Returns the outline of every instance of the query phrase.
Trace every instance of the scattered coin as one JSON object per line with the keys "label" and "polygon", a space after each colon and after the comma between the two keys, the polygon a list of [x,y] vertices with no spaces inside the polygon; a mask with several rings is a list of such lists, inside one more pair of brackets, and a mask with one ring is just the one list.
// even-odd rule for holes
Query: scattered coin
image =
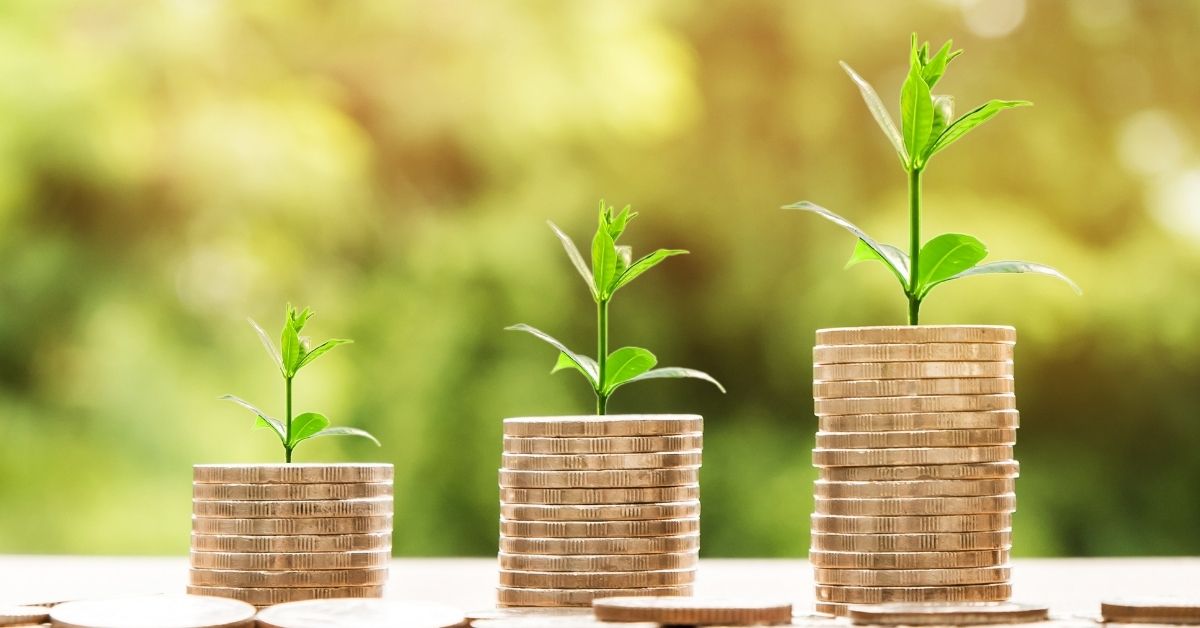
{"label": "scattered coin", "polygon": [[1016,478],[1019,474],[1019,462],[1009,459],[985,463],[966,463],[954,464],[950,463],[863,467],[827,467],[819,470],[821,479],[829,481],[891,481],[967,479]]}
{"label": "scattered coin", "polygon": [[624,453],[648,453],[674,451],[687,451],[701,449],[703,440],[702,433],[697,432],[689,434],[666,436],[597,437],[563,438],[521,437],[504,436],[503,441],[503,449],[505,453],[516,454],[601,454]]}
{"label": "scattered coin", "polygon": [[932,378],[883,380],[879,379],[836,381],[826,382],[816,381],[813,385],[814,399],[863,398],[936,395],[967,395],[1013,393],[1015,389],[1015,383],[1012,377],[1001,378]]}
{"label": "scattered coin", "polygon": [[334,500],[260,501],[193,501],[193,513],[197,516],[216,518],[264,518],[385,516],[392,513],[393,498],[389,496],[377,498]]}
{"label": "scattered coin", "polygon": [[641,554],[615,555],[537,555],[500,553],[498,558],[501,569],[522,571],[561,572],[617,572],[693,568],[698,565],[698,552],[693,550],[684,552]]}
{"label": "scattered coin", "polygon": [[541,539],[500,537],[500,552],[514,554],[586,555],[609,554],[643,554],[685,552],[699,549],[699,534],[688,534],[677,536],[625,538],[571,538]]}
{"label": "scattered coin", "polygon": [[607,598],[593,602],[593,611],[598,619],[611,622],[653,622],[666,625],[704,625],[723,624],[738,625],[790,623],[792,618],[792,607],[791,602],[744,599],[681,597]]}
{"label": "scattered coin", "polygon": [[193,483],[193,499],[200,501],[218,500],[223,501],[266,501],[347,499],[384,497],[393,495],[393,484],[389,482],[369,483],[303,484],[231,484]]}
{"label": "scattered coin", "polygon": [[271,553],[308,553],[377,550],[390,550],[392,541],[392,533],[386,532],[354,534],[298,535],[253,536],[245,535],[215,535],[193,534],[191,543],[192,551],[242,553],[254,552]]}
{"label": "scattered coin", "polygon": [[216,464],[194,465],[194,482],[243,484],[264,483],[340,483],[389,482],[393,480],[394,469],[392,464],[371,464],[351,463],[339,464],[317,463],[289,463],[275,465],[253,464],[248,465],[230,464]]}
{"label": "scattered coin", "polygon": [[1016,443],[1016,429],[953,429],[951,430],[935,430],[875,432],[817,432],[816,437],[816,447],[830,449],[867,449],[892,448],[949,447],[1011,445]]}
{"label": "scattered coin", "polygon": [[915,448],[881,449],[814,449],[812,453],[814,466],[823,467],[866,467],[889,466],[940,465],[1009,461],[1013,459],[1013,446],[982,446],[975,447]]}
{"label": "scattered coin", "polygon": [[586,471],[520,471],[505,469],[499,471],[500,486],[511,488],[629,488],[677,486],[695,484],[699,479],[699,466],[668,469],[641,469]]}
{"label": "scattered coin", "polygon": [[392,515],[382,516],[294,518],[275,519],[259,518],[255,519],[241,518],[236,519],[193,517],[193,531],[198,534],[233,535],[318,535],[341,534],[360,534],[380,532],[390,532],[392,528]]}
{"label": "scattered coin", "polygon": [[817,416],[907,413],[949,412],[971,412],[1016,409],[1016,396],[1010,392],[1005,394],[973,395],[944,395],[889,397],[872,397],[829,399],[817,399],[813,402]]}
{"label": "scattered coin", "polygon": [[431,603],[376,599],[337,599],[333,600],[312,600],[280,604],[261,611],[257,618],[259,628],[393,628],[397,626],[408,628],[452,628],[466,625],[464,613],[450,607]]}
{"label": "scattered coin", "polygon": [[983,550],[1008,549],[1011,544],[1011,530],[984,532],[909,534],[842,534],[813,532],[812,537],[812,548],[816,550],[851,552],[897,552]]}
{"label": "scattered coin", "polygon": [[503,606],[587,606],[592,604],[595,599],[611,597],[644,596],[687,596],[693,593],[693,585],[679,585],[677,586],[654,587],[627,589],[545,589],[498,587],[498,603]]}
{"label": "scattered coin", "polygon": [[1000,495],[968,497],[928,497],[867,499],[863,498],[844,499],[815,497],[815,513],[822,514],[857,516],[907,516],[972,514],[1013,512],[1016,507],[1016,495],[1011,493]]}
{"label": "scattered coin", "polygon": [[985,378],[1008,377],[1014,375],[1014,365],[1010,358],[998,361],[951,361],[895,362],[864,361],[856,363],[826,364],[814,364],[814,381],[836,381],[896,379],[945,378],[967,378],[978,377]]}
{"label": "scattered coin", "polygon": [[823,432],[878,432],[901,431],[941,430],[990,429],[1016,429],[1019,425],[1019,412],[1014,409],[980,412],[919,413],[840,415],[818,417],[819,429]]}
{"label": "scattered coin", "polygon": [[817,585],[816,590],[817,600],[821,602],[837,602],[857,604],[874,604],[890,602],[935,602],[990,601],[1006,601],[1011,595],[1011,584],[982,584],[945,587],[869,587]]}
{"label": "scattered coin", "polygon": [[609,504],[575,505],[517,504],[501,503],[501,518],[524,521],[628,521],[662,519],[673,519],[698,516],[700,512],[700,502],[696,500],[651,504]]}
{"label": "scattered coin", "polygon": [[610,488],[590,489],[586,488],[564,489],[542,489],[500,488],[500,498],[502,503],[518,504],[558,504],[562,505],[603,504],[608,505],[654,503],[698,500],[700,492],[698,482],[689,485],[662,487],[627,488]]}
{"label": "scattered coin", "polygon": [[1042,606],[1001,602],[981,602],[977,603],[899,603],[874,606],[853,606],[847,612],[854,624],[886,626],[940,626],[1031,623],[1049,620],[1049,608]]}
{"label": "scattered coin", "polygon": [[287,571],[258,571],[194,568],[189,571],[189,584],[199,586],[250,587],[267,588],[320,587],[338,587],[376,585],[385,585],[389,576],[387,568],[334,569]]}
{"label": "scattered coin", "polygon": [[205,552],[193,551],[190,556],[191,566],[197,569],[234,569],[264,571],[317,570],[338,569],[361,569],[387,566],[392,558],[390,550],[306,553],[277,553]]}
{"label": "scattered coin", "polygon": [[1188,624],[1200,624],[1200,598],[1191,599],[1166,597],[1155,597],[1153,598],[1104,600],[1101,604],[1101,614],[1104,621],[1116,623]]}
{"label": "scattered coin", "polygon": [[1005,550],[979,550],[940,552],[848,552],[811,550],[809,554],[809,560],[816,568],[849,569],[951,569],[994,566],[1005,564],[1009,559],[1009,552]]}
{"label": "scattered coin", "polygon": [[690,451],[646,453],[614,454],[504,454],[502,461],[504,468],[515,470],[550,471],[620,470],[625,469],[646,469],[699,466],[703,460],[700,449]]}
{"label": "scattered coin", "polygon": [[500,584],[507,587],[557,589],[600,589],[657,587],[692,584],[695,580],[696,571],[693,567],[684,569],[613,572],[549,572],[500,570]]}
{"label": "scattered coin", "polygon": [[593,615],[590,608],[503,607],[498,607],[466,612],[466,617],[470,623],[483,620],[540,618],[584,619],[591,619]]}
{"label": "scattered coin", "polygon": [[940,326],[922,325],[918,326],[886,326],[819,329],[816,334],[816,343],[820,345],[864,344],[965,343],[1005,343],[1012,344],[1016,342],[1016,329],[1010,326],[964,326],[960,325]]}
{"label": "scattered coin", "polygon": [[[590,611],[588,615],[554,615],[475,620],[471,624],[472,628],[614,628],[612,623],[597,620],[590,616]],[[637,622],[633,623],[622,623],[619,628],[660,628],[660,624],[656,623]]]}
{"label": "scattered coin", "polygon": [[644,537],[671,536],[698,532],[700,527],[699,517],[688,518],[634,521],[589,522],[563,521],[515,521],[502,519],[500,523],[500,533],[510,537],[532,537],[551,538],[574,537]]}
{"label": "scattered coin", "polygon": [[614,415],[598,416],[590,415],[574,417],[544,417],[510,418],[503,421],[504,435],[522,437],[592,437],[677,435],[703,431],[703,418],[698,415]]}
{"label": "scattered coin", "polygon": [[0,626],[9,626],[32,625],[39,624],[49,621],[49,609],[44,607],[24,606],[0,606]]}
{"label": "scattered coin", "polygon": [[255,609],[248,604],[234,600],[209,598],[190,595],[159,595],[102,600],[88,600],[67,602],[50,609],[50,617],[55,627],[72,628],[249,628],[254,626]]}
{"label": "scattered coin", "polygon": [[825,480],[817,480],[814,485],[814,493],[817,497],[840,498],[882,498],[980,496],[1012,493],[1015,489],[1015,480],[1010,478],[963,480],[925,480],[903,481],[849,482],[836,482]]}
{"label": "scattered coin", "polygon": [[868,587],[906,587],[947,586],[1006,583],[1011,575],[1011,568],[1005,565],[987,567],[955,568],[905,569],[901,570],[879,569],[861,569],[819,568],[815,569],[815,579],[819,584],[840,585],[850,585]]}
{"label": "scattered coin", "polygon": [[[205,586],[187,585],[188,594],[203,596],[220,597],[243,601],[256,606],[266,606],[313,599],[360,598],[378,598],[383,596],[383,586],[296,588],[261,588]],[[165,626],[162,624],[149,624],[148,626]]]}

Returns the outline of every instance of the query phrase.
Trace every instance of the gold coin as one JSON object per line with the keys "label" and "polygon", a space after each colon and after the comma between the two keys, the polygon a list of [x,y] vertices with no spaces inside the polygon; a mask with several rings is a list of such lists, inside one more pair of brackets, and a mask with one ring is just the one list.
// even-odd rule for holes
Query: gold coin
{"label": "gold coin", "polygon": [[821,603],[819,602],[815,604],[815,609],[817,613],[832,615],[836,617],[844,617],[848,616],[848,611],[849,605],[840,603]]}
{"label": "gold coin", "polygon": [[895,534],[994,531],[1011,528],[1012,513],[979,514],[916,516],[846,516],[815,514],[811,516],[811,531],[849,534]]}
{"label": "gold coin", "polygon": [[49,620],[49,609],[45,607],[23,606],[4,606],[0,605],[0,626],[11,626],[38,625]]}
{"label": "gold coin", "polygon": [[190,555],[191,567],[197,569],[215,569],[269,571],[345,569],[358,569],[378,567],[386,567],[392,558],[390,550],[305,553],[258,552],[254,553],[224,552],[203,552],[193,551]]}
{"label": "gold coin", "polygon": [[595,599],[620,596],[688,596],[693,594],[693,586],[689,585],[620,589],[556,589],[534,588],[511,588],[502,586],[497,589],[497,598],[499,606],[590,606]]}
{"label": "gold coin", "polygon": [[563,438],[523,437],[503,436],[503,452],[513,454],[603,454],[626,453],[650,453],[693,450],[702,449],[703,437],[701,431],[688,434],[660,436],[598,437]]}
{"label": "gold coin", "polygon": [[382,598],[384,587],[377,585],[354,587],[323,587],[263,588],[223,587],[188,585],[187,590],[189,594],[202,596],[221,597],[243,601],[258,606],[270,606],[283,603],[315,599],[368,598]]}
{"label": "gold coin", "polygon": [[255,609],[247,604],[229,600],[218,600],[173,594],[64,602],[48,610],[53,626],[67,628],[110,628],[118,626],[122,628],[250,628],[254,626]]}
{"label": "gold coin", "polygon": [[814,364],[813,381],[841,381],[940,378],[987,378],[1010,377],[1014,375],[1014,365],[1011,359],[996,361],[960,361],[884,362],[872,361],[853,363],[831,364]]}
{"label": "gold coin", "polygon": [[295,518],[383,516],[392,514],[393,497],[338,500],[277,501],[193,501],[193,513],[198,516],[213,518]]}
{"label": "gold coin", "polygon": [[1019,476],[1019,463],[1014,460],[1005,460],[996,462],[955,464],[947,463],[928,464],[913,466],[839,467],[827,467],[819,470],[821,479],[831,481],[893,481],[920,480],[1014,478]]}
{"label": "gold coin", "polygon": [[818,497],[835,498],[869,498],[930,497],[955,497],[995,495],[1015,492],[1015,479],[983,479],[981,480],[924,480],[889,482],[885,481],[869,482],[834,482],[819,480],[814,483],[814,495]]}
{"label": "gold coin", "polygon": [[193,531],[198,534],[229,535],[319,535],[340,534],[391,533],[393,520],[390,516],[293,518],[283,519],[269,519],[265,518],[253,519],[244,518],[236,519],[193,517]]}
{"label": "gold coin", "polygon": [[371,569],[348,569],[268,571],[189,569],[189,584],[197,586],[248,587],[274,588],[385,585],[388,577],[388,569],[384,567]]}
{"label": "gold coin", "polygon": [[619,572],[554,572],[518,571],[500,570],[500,584],[507,587],[553,589],[623,589],[645,587],[656,587],[693,584],[697,571],[693,568],[670,570]]}
{"label": "gold coin", "polygon": [[512,488],[621,488],[660,487],[694,484],[699,481],[699,466],[668,469],[642,469],[587,471],[518,471],[503,469],[499,470],[499,482],[501,487]]}
{"label": "gold coin", "polygon": [[451,607],[430,603],[376,599],[337,599],[333,600],[311,600],[277,605],[262,611],[257,615],[258,628],[393,628],[397,626],[408,628],[453,628],[467,625],[463,613]]}
{"label": "gold coin", "polygon": [[304,500],[337,500],[393,496],[393,484],[389,482],[372,483],[304,484],[229,484],[193,483],[193,499],[199,501],[271,501]]}
{"label": "gold coin", "polygon": [[700,450],[690,451],[622,454],[504,454],[502,460],[504,468],[514,470],[551,471],[617,470],[626,469],[645,469],[700,466],[702,459],[702,454]]}
{"label": "gold coin", "polygon": [[965,497],[924,497],[902,498],[815,498],[815,512],[821,514],[860,516],[904,516],[972,514],[1013,512],[1016,507],[1016,496],[1012,493],[1000,495]]}
{"label": "gold coin", "polygon": [[640,537],[673,536],[698,532],[700,527],[699,517],[691,517],[676,519],[632,521],[591,522],[559,521],[514,521],[501,519],[500,524],[500,534],[511,537],[556,538],[577,537]]}
{"label": "gold coin", "polygon": [[503,420],[504,434],[508,436],[527,437],[588,437],[677,435],[703,431],[703,418],[698,415],[614,415],[598,416],[588,416],[511,418]]}
{"label": "gold coin", "polygon": [[940,465],[1007,461],[1013,459],[1013,446],[984,446],[977,447],[919,448],[887,449],[814,449],[812,453],[814,466],[823,467],[864,467],[887,466]]}
{"label": "gold coin", "polygon": [[969,343],[1006,343],[1011,344],[1016,342],[1016,329],[1010,326],[970,325],[951,325],[945,326],[912,325],[908,326],[881,326],[820,329],[816,333],[816,343],[822,345],[863,344]]}
{"label": "gold coin", "polygon": [[910,362],[977,361],[983,362],[1008,361],[1013,359],[1013,345],[1000,343],[911,343],[902,344],[815,345],[813,352],[814,364],[835,364],[881,362]]}
{"label": "gold coin", "polygon": [[870,449],[893,448],[946,447],[1001,445],[1013,445],[1016,441],[1016,429],[954,429],[949,430],[898,431],[890,432],[817,432],[816,437],[816,447],[827,449]]}
{"label": "gold coin", "polygon": [[815,532],[811,534],[812,549],[817,550],[855,552],[905,552],[928,551],[936,552],[970,550],[989,550],[1008,549],[1011,545],[1011,530],[959,533],[895,534],[844,534]]}
{"label": "gold coin", "polygon": [[840,569],[818,568],[814,570],[815,582],[824,585],[849,585],[871,587],[893,587],[948,586],[1001,583],[1008,582],[1011,576],[1011,569],[1006,565],[974,568],[941,568],[906,570],[872,569]]}
{"label": "gold coin", "polygon": [[1016,409],[1016,399],[1014,394],[1009,394],[974,395],[909,396],[905,397],[874,397],[815,400],[815,412],[818,416],[905,413],[950,412],[967,412]]}
{"label": "gold coin", "polygon": [[996,566],[1008,563],[1010,553],[1006,550],[976,550],[945,552],[857,552],[817,551],[809,551],[809,560],[814,567],[837,569],[952,569]]}
{"label": "gold coin", "polygon": [[191,547],[193,551],[242,552],[312,553],[363,550],[390,550],[392,542],[392,535],[389,531],[382,533],[315,535],[251,536],[245,535],[214,535],[192,534]]}
{"label": "gold coin", "polygon": [[863,398],[940,395],[969,395],[1011,393],[1015,391],[1014,379],[1010,376],[1001,378],[939,378],[835,381],[827,382],[815,381],[813,385],[814,399]]}
{"label": "gold coin", "polygon": [[740,600],[727,598],[679,597],[641,598],[607,598],[594,604],[593,609],[597,619],[612,622],[654,622],[665,625],[709,625],[722,624],[741,625],[790,623],[792,619],[792,604],[786,601]]}
{"label": "gold coin", "polygon": [[1116,623],[1180,624],[1200,624],[1200,599],[1196,598],[1190,599],[1166,597],[1152,597],[1148,598],[1113,599],[1101,601],[1101,614],[1104,621]]}
{"label": "gold coin", "polygon": [[696,500],[650,504],[605,504],[583,505],[501,504],[501,518],[523,521],[635,521],[661,519],[674,519],[698,516],[700,512],[700,502]]}
{"label": "gold coin", "polygon": [[670,502],[675,501],[693,501],[699,499],[699,484],[693,484],[678,486],[634,488],[612,488],[590,489],[586,488],[564,489],[540,489],[500,488],[500,499],[502,503],[571,505],[582,504],[605,504],[609,505]]}
{"label": "gold coin", "polygon": [[849,610],[850,620],[859,625],[906,626],[961,626],[970,625],[1032,623],[1049,620],[1049,609],[1044,606],[998,602],[958,604],[932,603],[900,603],[866,607],[855,607]]}
{"label": "gold coin", "polygon": [[613,538],[555,538],[541,539],[500,537],[500,551],[504,553],[520,554],[571,555],[672,553],[699,550],[700,534],[689,534],[681,536]]}
{"label": "gold coin", "polygon": [[1019,412],[1015,409],[981,412],[869,414],[825,416],[818,417],[819,429],[824,432],[875,432],[898,431],[986,429],[1016,429],[1019,425]]}
{"label": "gold coin", "polygon": [[230,483],[234,484],[285,483],[293,484],[312,483],[322,484],[333,483],[392,482],[394,473],[393,464],[367,464],[353,463],[331,464],[286,463],[282,464],[214,464],[194,465],[194,483]]}
{"label": "gold coin", "polygon": [[501,569],[520,571],[563,572],[617,572],[693,568],[698,565],[698,552],[693,550],[685,552],[623,555],[533,555],[500,553],[498,558]]}
{"label": "gold coin", "polygon": [[1006,601],[1011,595],[1011,585],[1005,583],[938,587],[865,587],[820,585],[816,587],[817,600],[821,602],[837,602],[857,604],[874,604],[892,602],[936,602],[991,601]]}
{"label": "gold coin", "polygon": [[[475,620],[471,624],[472,628],[612,628],[612,623],[599,621],[591,617],[589,612],[588,616],[570,615],[554,615]],[[621,624],[620,628],[661,628],[661,624],[655,623],[637,622]]]}
{"label": "gold coin", "polygon": [[539,607],[515,608],[511,607],[495,607],[486,609],[466,612],[466,616],[469,622],[473,623],[484,620],[549,618],[578,619],[587,619],[593,616],[591,608],[563,608],[559,609]]}

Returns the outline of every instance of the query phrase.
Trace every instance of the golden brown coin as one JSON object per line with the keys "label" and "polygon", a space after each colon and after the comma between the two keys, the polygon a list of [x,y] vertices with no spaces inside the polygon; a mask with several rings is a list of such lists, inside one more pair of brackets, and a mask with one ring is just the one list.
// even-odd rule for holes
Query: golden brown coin
{"label": "golden brown coin", "polygon": [[818,585],[816,589],[817,600],[821,602],[836,602],[858,604],[873,604],[893,602],[935,602],[992,601],[1006,601],[1011,595],[1011,584],[983,584],[942,587],[869,587]]}
{"label": "golden brown coin", "polygon": [[823,345],[858,344],[905,344],[928,343],[1007,343],[1011,344],[1016,342],[1016,329],[1010,326],[972,325],[968,326],[962,325],[933,326],[927,325],[908,325],[904,326],[880,326],[819,329],[816,333],[816,343]]}
{"label": "golden brown coin", "polygon": [[617,572],[693,568],[698,565],[698,552],[693,550],[685,552],[622,555],[533,555],[500,553],[498,559],[501,568],[518,571],[562,572]]}
{"label": "golden brown coin", "polygon": [[287,463],[283,464],[216,464],[194,465],[194,482],[205,483],[253,484],[260,483],[314,483],[318,484],[333,483],[392,482],[394,473],[393,464],[363,464],[357,463],[327,464]]}
{"label": "golden brown coin", "polygon": [[657,520],[592,522],[562,521],[515,521],[502,519],[500,523],[500,534],[510,537],[556,538],[573,537],[640,537],[673,536],[698,532],[700,527],[699,516],[686,518]]}
{"label": "golden brown coin", "polygon": [[229,484],[193,483],[193,498],[197,501],[261,501],[336,500],[384,497],[393,495],[393,484],[389,482],[369,483],[305,484]]}
{"label": "golden brown coin", "polygon": [[1010,377],[1003,378],[933,378],[876,380],[854,380],[825,382],[815,381],[813,387],[814,399],[864,398],[939,395],[969,395],[1011,393],[1015,391],[1014,379]]}
{"label": "golden brown coin", "polygon": [[811,516],[811,531],[849,534],[874,534],[878,533],[897,534],[954,532],[996,531],[1011,528],[1012,513],[917,516],[844,516],[817,514]]}
{"label": "golden brown coin", "polygon": [[816,345],[813,350],[814,364],[832,364],[886,362],[911,362],[974,361],[986,362],[1009,361],[1013,359],[1014,345],[1001,343],[909,343],[901,344]]}
{"label": "golden brown coin", "polygon": [[851,621],[858,625],[905,626],[951,626],[1031,623],[1049,620],[1049,609],[1044,606],[998,602],[958,604],[934,603],[899,603],[865,607],[854,607],[848,610]]}
{"label": "golden brown coin", "polygon": [[613,622],[632,622],[636,621],[653,622],[665,625],[714,625],[719,624],[742,625],[791,623],[793,610],[790,602],[782,601],[744,600],[725,598],[681,597],[657,597],[653,598],[608,598],[596,601],[592,608],[598,620]]}
{"label": "golden brown coin", "polygon": [[1150,597],[1105,600],[1101,602],[1101,614],[1104,621],[1118,623],[1175,624],[1200,624],[1200,598]]}
{"label": "golden brown coin", "polygon": [[982,532],[909,534],[845,534],[813,532],[811,536],[813,550],[859,552],[907,552],[928,551],[937,552],[971,550],[997,550],[1008,549],[1011,544],[1011,530]]}
{"label": "golden brown coin", "polygon": [[894,448],[947,447],[1005,445],[1016,444],[1016,429],[955,429],[950,430],[897,431],[881,432],[817,432],[816,437],[816,447],[827,449],[871,449]]}
{"label": "golden brown coin", "polygon": [[339,500],[276,501],[193,501],[193,513],[197,516],[212,518],[296,518],[384,516],[392,514],[393,498],[389,497]]}
{"label": "golden brown coin", "polygon": [[820,551],[809,551],[809,560],[814,567],[837,569],[952,569],[996,566],[1008,563],[1010,553],[1006,550],[976,550],[945,552],[854,552]]}
{"label": "golden brown coin", "polygon": [[849,605],[841,603],[823,603],[819,602],[815,604],[815,609],[817,613],[832,615],[836,617],[844,617],[848,616]]}
{"label": "golden brown coin", "polygon": [[520,437],[590,437],[678,435],[703,431],[703,418],[698,415],[608,415],[602,416],[589,415],[585,416],[511,418],[503,420],[504,435]]}
{"label": "golden brown coin", "polygon": [[502,464],[504,468],[514,470],[545,471],[567,471],[645,469],[700,466],[702,459],[702,452],[698,450],[687,451],[648,453],[610,454],[503,454]]}
{"label": "golden brown coin", "polygon": [[[590,608],[589,614],[584,616],[576,615],[554,615],[475,620],[471,624],[471,628],[613,628],[612,623],[599,621],[590,616]],[[658,623],[637,622],[621,624],[620,628],[662,628]]]}
{"label": "golden brown coin", "polygon": [[214,535],[192,534],[191,546],[194,551],[229,552],[246,552],[309,553],[363,550],[390,550],[392,542],[392,535],[389,531],[381,533],[313,535],[254,536],[240,535]]}
{"label": "golden brown coin", "polygon": [[987,463],[942,464],[931,464],[899,466],[851,467],[830,467],[819,469],[820,479],[831,481],[894,481],[917,480],[1016,478],[1019,474],[1019,463],[1013,459]]}
{"label": "golden brown coin", "polygon": [[644,587],[656,587],[693,584],[697,571],[693,568],[669,570],[620,572],[554,572],[518,571],[500,570],[500,585],[508,587],[554,589],[624,589]]}
{"label": "golden brown coin", "polygon": [[677,536],[655,537],[607,538],[571,538],[541,539],[500,537],[500,551],[504,553],[520,554],[573,555],[673,553],[698,550],[700,540],[699,533]]}
{"label": "golden brown coin", "polygon": [[271,588],[362,586],[387,584],[388,569],[384,567],[369,569],[348,569],[265,571],[198,569],[194,568],[189,571],[189,584],[199,586],[248,587]]}
{"label": "golden brown coin", "polygon": [[470,611],[466,613],[467,620],[473,624],[478,621],[504,619],[554,618],[573,619],[581,619],[594,617],[590,608],[561,608],[529,607],[525,608],[513,607],[494,607],[480,610]]}
{"label": "golden brown coin", "polygon": [[455,628],[467,625],[464,614],[456,609],[442,605],[409,601],[374,599],[338,599],[334,600],[311,600],[278,605],[262,611],[257,616],[258,628],[393,628],[400,626],[407,628]]}
{"label": "golden brown coin", "polygon": [[996,479],[966,480],[923,480],[890,482],[886,481],[866,482],[833,482],[825,480],[817,480],[814,485],[814,495],[818,497],[839,498],[872,498],[981,496],[1011,493],[1015,491],[1015,480],[1008,478]]}
{"label": "golden brown coin", "polygon": [[674,586],[621,589],[551,589],[498,587],[498,605],[505,606],[590,606],[595,599],[620,596],[687,596],[693,593],[693,585],[680,585]]}
{"label": "golden brown coin", "polygon": [[171,594],[110,599],[82,600],[62,603],[48,610],[53,626],[67,628],[249,628],[254,626],[255,609],[247,604],[231,600],[223,600],[184,595]]}
{"label": "golden brown coin", "polygon": [[968,412],[1016,409],[1016,398],[1014,394],[1009,394],[971,395],[911,396],[905,397],[873,397],[815,400],[815,413],[819,416],[842,415],[944,412]]}
{"label": "golden brown coin", "polygon": [[344,569],[357,569],[379,567],[386,567],[392,558],[390,550],[306,553],[275,553],[202,552],[194,551],[190,554],[191,567],[199,569],[216,569],[270,571]]}
{"label": "golden brown coin", "polygon": [[840,381],[939,378],[986,378],[1011,377],[1014,373],[1014,366],[1011,358],[999,361],[960,361],[886,362],[866,362],[835,364],[814,364],[813,377],[814,381]]}
{"label": "golden brown coin", "polygon": [[501,518],[522,521],[632,521],[694,517],[700,515],[700,502],[696,500],[650,504],[609,504],[575,505],[513,504],[506,503],[501,504]]}
{"label": "golden brown coin", "polygon": [[699,482],[699,466],[666,469],[645,469],[582,471],[518,471],[503,469],[499,471],[499,486],[509,488],[632,488],[677,486],[693,484]]}
{"label": "golden brown coin", "polygon": [[44,607],[24,606],[6,606],[0,605],[0,626],[11,626],[40,625],[41,623],[49,621],[49,608]]}
{"label": "golden brown coin", "polygon": [[994,429],[1016,429],[1019,425],[1019,413],[1016,409],[981,412],[921,413],[875,414],[826,416],[818,417],[819,429],[824,432],[871,432],[939,430]]}
{"label": "golden brown coin", "polygon": [[307,588],[303,587],[285,588],[254,588],[206,586],[188,585],[187,590],[189,594],[202,596],[221,597],[243,601],[256,606],[270,606],[283,603],[314,599],[367,598],[377,598],[383,595],[384,586],[338,587],[327,587]]}
{"label": "golden brown coin", "polygon": [[815,512],[821,514],[856,516],[905,516],[1003,513],[1016,511],[1016,496],[1012,493],[1001,495],[966,497],[925,497],[903,498],[815,498]]}
{"label": "golden brown coin", "polygon": [[814,466],[823,467],[864,467],[887,466],[942,465],[1010,461],[1013,457],[1013,446],[983,446],[975,447],[873,449],[814,449],[812,453]]}
{"label": "golden brown coin", "polygon": [[649,453],[679,451],[689,451],[702,449],[703,437],[701,431],[687,434],[656,436],[601,437],[525,437],[503,436],[503,452],[511,454],[605,454],[628,453]]}
{"label": "golden brown coin", "polygon": [[331,517],[275,519],[260,518],[256,519],[236,519],[193,517],[193,531],[198,534],[225,535],[315,535],[381,533],[391,533],[393,520],[391,516],[367,516],[365,517]]}
{"label": "golden brown coin", "polygon": [[905,570],[875,569],[842,569],[816,568],[814,572],[815,582],[824,585],[847,585],[867,587],[904,587],[949,586],[1004,583],[1008,582],[1011,576],[1011,569],[1006,565],[974,568],[941,568]]}
{"label": "golden brown coin", "polygon": [[585,488],[563,489],[540,489],[500,488],[500,503],[525,504],[584,505],[593,504],[615,505],[620,504],[639,504],[698,500],[700,492],[699,485],[695,483],[689,485],[662,487],[589,489]]}

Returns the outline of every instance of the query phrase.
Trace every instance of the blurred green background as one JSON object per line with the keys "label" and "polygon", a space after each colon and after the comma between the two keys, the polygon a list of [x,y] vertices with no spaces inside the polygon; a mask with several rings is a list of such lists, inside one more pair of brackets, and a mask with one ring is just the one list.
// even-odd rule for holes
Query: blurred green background
{"label": "blurred green background", "polygon": [[310,334],[356,338],[303,372],[297,382],[297,406],[376,433],[385,445],[334,438],[301,445],[298,460],[390,461],[397,465],[396,552],[402,555],[487,555],[495,552],[500,425],[504,416],[587,413],[593,398],[575,374],[548,375],[554,352],[532,338],[500,330],[515,321],[533,324],[580,348],[592,346],[593,305],[544,220],[551,218],[581,243],[592,233],[597,198],[641,211],[625,243],[690,249],[620,293],[613,310],[613,343],[648,346],[667,364],[706,369],[727,384],[726,396],[697,381],[663,381],[621,389],[612,412],[690,411],[706,416],[704,547],[707,556],[801,556],[806,552],[812,478],[811,347],[817,327],[902,323],[905,303],[882,267],[841,268],[854,243],[820,218],[777,209],[800,198],[820,202],[888,241],[905,241],[905,176],[837,60],[849,61],[895,106],[911,32],[966,48],[938,88],[956,96],[960,112],[991,97],[1030,99],[1037,107],[1005,113],[936,159],[926,175],[926,236],[953,229],[980,236],[996,258],[1032,259],[1059,267],[1085,287],[1083,299],[1049,278],[996,276],[946,285],[926,303],[922,323],[1009,323],[1019,328],[1017,373],[1022,420],[1017,555],[1200,554],[1200,116],[1200,2],[1111,0],[773,1],[316,2],[8,0],[0,11],[0,552],[182,554],[188,545],[192,463],[277,460],[279,445],[239,408],[216,399],[228,391],[280,413],[283,384],[244,319],[251,315],[277,334],[286,300],[315,308]]}

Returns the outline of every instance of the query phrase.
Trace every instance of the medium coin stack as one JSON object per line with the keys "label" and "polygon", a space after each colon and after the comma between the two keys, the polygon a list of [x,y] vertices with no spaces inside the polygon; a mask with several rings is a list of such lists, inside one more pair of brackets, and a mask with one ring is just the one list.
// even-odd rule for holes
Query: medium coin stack
{"label": "medium coin stack", "polygon": [[499,472],[501,510],[498,602],[500,606],[589,606],[595,598],[619,596],[691,595],[698,559],[700,514],[699,479],[702,451],[702,417],[695,415],[619,415],[505,419],[503,465]]}
{"label": "medium coin stack", "polygon": [[260,607],[288,602],[322,598],[381,597],[388,575],[391,545],[393,505],[393,467],[389,464],[287,464],[283,465],[197,465],[194,469],[193,526],[188,593],[237,599]]}
{"label": "medium coin stack", "polygon": [[815,485],[810,559],[814,567],[818,610],[844,616],[849,605],[906,602],[978,602],[1007,600],[1011,596],[1009,553],[1018,464],[1012,457],[1018,424],[1013,375],[1014,328],[994,326],[835,328],[818,331],[814,354],[814,397],[819,426],[812,458],[820,473]]}

